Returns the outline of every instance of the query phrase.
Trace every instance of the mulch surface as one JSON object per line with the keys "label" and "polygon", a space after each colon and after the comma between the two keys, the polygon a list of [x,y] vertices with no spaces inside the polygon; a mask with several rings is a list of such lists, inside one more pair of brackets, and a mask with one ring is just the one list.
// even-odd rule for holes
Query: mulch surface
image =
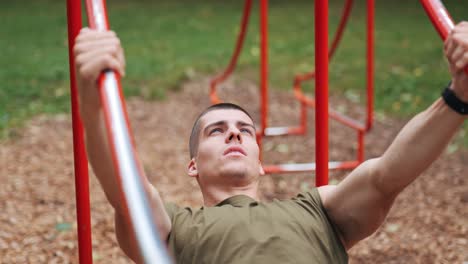
{"label": "mulch surface", "polygon": [[[71,121],[68,115],[38,116],[30,121],[10,140],[1,142],[0,153],[0,263],[78,263],[76,213],[73,168],[73,154]],[[460,148],[454,152],[446,152],[420,177],[398,197],[385,222],[377,232],[350,250],[350,263],[462,263],[468,259],[468,150]],[[202,197],[195,181],[186,175],[188,160],[188,139],[193,120],[202,109],[209,105],[208,94],[208,79],[200,77],[183,85],[180,91],[170,94],[166,100],[159,102],[150,102],[139,99],[128,100],[129,113],[136,140],[138,151],[150,180],[159,190],[164,200],[197,207],[202,204]],[[113,211],[92,172],[90,182],[93,246],[95,263],[130,263],[117,246],[113,224]],[[307,137],[296,136],[268,138],[264,140],[264,163],[309,162],[314,160],[313,111],[309,110],[310,128]],[[310,174],[268,175],[262,178],[261,194],[262,200],[291,197],[300,191],[311,188],[314,184],[314,175]],[[374,129],[366,136],[366,158],[381,155],[407,120],[392,119],[387,117],[375,122]],[[270,91],[270,125],[281,126],[298,124],[299,105],[289,92]],[[258,120],[258,88],[250,82],[231,78],[223,87],[220,93],[221,98],[229,98],[245,107]],[[355,159],[356,132],[332,121],[330,125],[330,159],[335,160]],[[356,118],[362,118],[364,109],[337,96],[331,96],[330,105]],[[330,181],[336,183],[350,172],[331,172]]]}

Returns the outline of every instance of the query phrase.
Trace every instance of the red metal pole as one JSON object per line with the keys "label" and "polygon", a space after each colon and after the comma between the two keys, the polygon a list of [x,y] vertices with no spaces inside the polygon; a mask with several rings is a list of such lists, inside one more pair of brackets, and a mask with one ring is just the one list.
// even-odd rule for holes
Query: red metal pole
{"label": "red metal pole", "polygon": [[360,163],[364,162],[364,131],[360,130],[356,133],[358,133],[358,149],[357,153],[358,153],[357,157],[357,161]]}
{"label": "red metal pole", "polygon": [[261,33],[260,50],[261,61],[260,77],[261,99],[260,109],[261,117],[261,136],[265,136],[265,130],[267,126],[268,112],[268,0],[261,0],[260,5],[260,23],[261,27],[260,29]]}
{"label": "red metal pole", "polygon": [[316,112],[316,167],[316,187],[328,184],[328,0],[315,0],[315,64],[316,72],[315,95],[317,103]]}
{"label": "red metal pole", "polygon": [[[441,38],[445,41],[445,40],[450,32],[455,26],[454,22],[452,18],[441,1],[442,0],[420,0],[420,1],[429,17],[434,26],[438,32]],[[468,67],[465,68],[465,73],[468,74]]]}
{"label": "red metal pole", "polygon": [[250,12],[252,8],[252,0],[245,0],[244,8],[242,17],[240,30],[237,39],[235,47],[234,52],[228,65],[224,72],[212,79],[210,83],[210,99],[213,104],[220,103],[221,101],[217,95],[216,90],[217,86],[222,82],[230,75],[231,75],[237,64],[240,53],[242,51],[243,45],[247,31],[250,16]]}
{"label": "red metal pole", "polygon": [[90,218],[89,184],[88,163],[85,148],[83,128],[78,107],[78,99],[76,81],[73,52],[74,40],[80,30],[82,25],[81,16],[81,0],[67,0],[68,43],[69,51],[69,64],[70,76],[71,96],[73,131],[73,143],[75,167],[75,180],[77,211],[78,237],[79,261],[86,264],[92,263],[91,225]]}
{"label": "red metal pole", "polygon": [[435,28],[438,32],[441,38],[445,40],[450,31],[454,27],[454,23],[452,18],[441,1],[439,0],[420,0],[424,8]]}
{"label": "red metal pole", "polygon": [[367,113],[366,130],[368,131],[372,128],[373,118],[373,110],[374,100],[373,96],[374,92],[374,48],[375,44],[374,43],[375,37],[374,39],[375,21],[375,0],[367,0],[367,51],[366,53],[367,59]]}

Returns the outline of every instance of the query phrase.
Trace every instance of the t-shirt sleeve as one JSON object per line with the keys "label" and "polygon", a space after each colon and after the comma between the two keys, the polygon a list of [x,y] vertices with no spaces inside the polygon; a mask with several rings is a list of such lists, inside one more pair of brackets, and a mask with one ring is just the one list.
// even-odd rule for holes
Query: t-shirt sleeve
{"label": "t-shirt sleeve", "polygon": [[171,222],[171,230],[168,236],[167,244],[170,251],[174,254],[177,260],[179,256],[175,252],[180,252],[188,237],[191,237],[187,233],[187,229],[189,229],[191,225],[192,221],[192,209],[188,207],[181,207],[173,203],[165,203],[165,208]]}
{"label": "t-shirt sleeve", "polygon": [[300,193],[296,197],[296,202],[305,209],[312,215],[313,215],[316,220],[320,219],[325,225],[330,233],[333,234],[333,239],[338,247],[344,249],[340,239],[338,226],[330,219],[323,205],[322,200],[319,193],[317,188],[313,188],[311,191]]}
{"label": "t-shirt sleeve", "polygon": [[296,198],[298,203],[302,206],[304,207],[313,214],[317,214],[324,218],[333,228],[336,232],[338,230],[336,225],[332,222],[327,213],[326,210],[323,205],[322,200],[319,193],[317,188],[313,188],[313,189],[307,192],[299,193]]}
{"label": "t-shirt sleeve", "polygon": [[173,203],[168,202],[168,203],[163,204],[165,205],[165,209],[171,220],[172,223],[174,216],[181,208],[177,205]]}

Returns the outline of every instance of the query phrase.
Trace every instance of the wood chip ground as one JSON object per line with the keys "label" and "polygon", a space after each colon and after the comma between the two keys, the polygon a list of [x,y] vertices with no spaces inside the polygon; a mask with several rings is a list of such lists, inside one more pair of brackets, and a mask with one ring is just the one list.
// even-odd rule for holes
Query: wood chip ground
{"label": "wood chip ground", "polygon": [[[73,154],[71,122],[68,115],[51,116],[37,116],[16,132],[12,139],[0,143],[0,263],[77,263],[77,232],[73,167]],[[452,151],[448,151],[398,197],[385,222],[375,234],[361,242],[350,251],[350,263],[463,263],[468,260],[468,152],[465,148]],[[133,98],[127,102],[139,154],[152,183],[158,188],[165,200],[196,207],[200,206],[202,201],[196,182],[186,175],[188,156],[188,138],[193,121],[199,112],[209,105],[208,94],[208,79],[200,77],[183,85],[180,91],[170,94],[165,101],[151,102]],[[93,258],[95,263],[130,263],[118,247],[115,239],[113,223],[113,210],[107,202],[94,175],[91,174],[90,184],[92,215]],[[287,137],[264,139],[264,157],[266,163],[291,162],[309,162],[314,160],[313,118],[314,112],[309,110],[309,134],[304,137]],[[314,184],[314,174],[295,174],[266,176],[262,178],[261,195],[263,200],[291,197],[298,192],[311,188]],[[366,137],[366,158],[376,157],[383,152],[407,120],[380,117],[373,129]],[[277,126],[298,124],[299,105],[289,92],[270,91],[270,124]],[[259,120],[257,87],[250,82],[234,79],[224,84],[219,95],[242,105],[253,114],[255,120]],[[354,159],[356,146],[356,132],[334,122],[330,122],[330,158],[334,160]],[[363,108],[338,96],[331,96],[330,106],[357,118],[363,118]],[[331,182],[338,182],[350,172],[332,172],[330,176]]]}

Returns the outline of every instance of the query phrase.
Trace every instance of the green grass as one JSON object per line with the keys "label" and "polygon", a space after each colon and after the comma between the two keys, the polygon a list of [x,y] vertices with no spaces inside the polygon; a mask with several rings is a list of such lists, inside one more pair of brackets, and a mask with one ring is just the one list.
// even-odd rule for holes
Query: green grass
{"label": "green grass", "polygon": [[[138,95],[153,99],[163,99],[167,91],[177,87],[190,71],[212,75],[223,69],[230,57],[238,30],[243,1],[151,1],[147,0],[133,1],[115,0],[108,1],[109,15],[112,27],[120,36],[126,51],[127,65],[127,76],[123,83],[127,96]],[[57,113],[69,110],[67,37],[65,1],[45,0],[37,0],[26,3],[20,1],[3,1],[0,5],[0,80],[2,84],[0,91],[0,130],[4,137],[11,128],[18,127],[27,118],[40,113]],[[449,78],[442,52],[442,44],[418,1],[376,1],[376,111],[399,116],[407,116],[425,108],[437,97]],[[312,69],[314,60],[313,31],[313,1],[277,1],[270,1],[269,23],[270,27],[270,83],[273,88],[289,89],[294,74]],[[333,90],[357,98],[362,97],[365,84],[365,6],[362,0],[356,2],[341,45],[330,65],[330,82]],[[248,78],[257,78],[259,53],[258,46],[258,6],[255,5],[246,42],[237,73]],[[445,1],[455,20],[459,20],[468,13],[468,6],[458,1]],[[333,35],[341,10],[343,1],[330,1],[330,30]]]}

